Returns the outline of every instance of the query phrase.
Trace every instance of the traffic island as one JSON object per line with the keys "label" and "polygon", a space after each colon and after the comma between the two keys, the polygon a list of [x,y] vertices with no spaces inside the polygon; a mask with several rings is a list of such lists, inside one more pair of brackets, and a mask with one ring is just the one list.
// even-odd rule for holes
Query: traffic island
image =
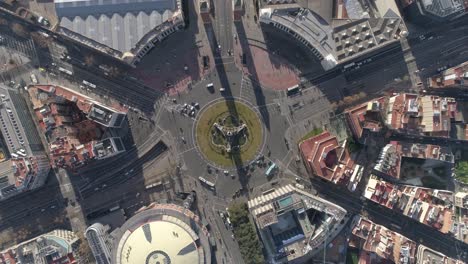
{"label": "traffic island", "polygon": [[195,127],[195,137],[198,149],[205,160],[215,166],[226,167],[240,166],[246,164],[255,158],[261,147],[263,140],[263,127],[257,112],[252,109],[246,104],[234,99],[230,99],[214,103],[206,108],[199,114]]}

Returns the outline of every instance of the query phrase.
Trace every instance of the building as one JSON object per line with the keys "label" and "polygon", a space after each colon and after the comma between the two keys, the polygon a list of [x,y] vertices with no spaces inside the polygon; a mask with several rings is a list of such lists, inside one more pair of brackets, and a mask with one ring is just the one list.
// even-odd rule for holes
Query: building
{"label": "building", "polygon": [[158,43],[174,32],[182,29],[185,25],[181,0],[132,0],[128,1],[120,0],[111,1],[87,0],[83,1],[71,0],[55,0],[55,9],[60,22],[56,31],[69,38],[120,59],[132,65],[138,63],[144,55]]}
{"label": "building", "polygon": [[462,192],[457,192],[455,195],[455,203],[454,203],[456,207],[468,209],[468,193]]}
{"label": "building", "polygon": [[111,253],[112,245],[108,242],[112,241],[108,232],[110,227],[106,227],[99,223],[95,223],[87,228],[85,232],[85,236],[87,240],[92,252],[97,264],[111,264]]}
{"label": "building", "polygon": [[468,61],[459,65],[442,71],[438,74],[427,79],[428,86],[429,88],[438,89],[459,88],[463,89],[468,87]]}
{"label": "building", "polygon": [[417,255],[417,264],[430,264],[434,263],[447,264],[463,264],[464,262],[460,260],[451,259],[443,254],[427,247],[421,244],[418,248]]}
{"label": "building", "polygon": [[337,65],[349,62],[359,57],[386,46],[399,43],[399,38],[407,35],[406,27],[394,0],[378,0],[373,2],[354,0],[347,1],[335,0],[319,0],[297,1],[270,1],[265,1],[259,12],[259,21],[264,24],[271,25],[291,35],[309,49],[321,61],[322,67],[326,70],[332,69]]}
{"label": "building", "polygon": [[191,263],[210,264],[212,255],[209,240],[210,235],[205,227],[202,225],[199,217],[189,210],[181,206],[172,204],[151,204],[141,210],[124,224],[115,234],[115,242],[112,251],[112,255],[111,264],[152,263],[148,260],[158,260],[158,263]]}
{"label": "building", "polygon": [[404,133],[412,134],[435,137],[449,137],[451,129],[451,122],[456,120],[460,117],[457,108],[457,103],[454,98],[443,97],[428,95],[421,96],[414,94],[402,93],[390,97],[387,109],[386,124],[389,128]]}
{"label": "building", "polygon": [[453,217],[454,213],[450,208],[452,207],[454,198],[453,193],[449,191],[410,186],[408,185],[394,184],[387,182],[371,174],[364,193],[364,197],[374,202],[403,214],[413,219],[438,230],[443,233],[448,233],[450,230],[454,221]]}
{"label": "building", "polygon": [[126,116],[126,109],[118,110],[104,105],[84,95],[64,87],[43,85],[29,86],[28,91],[32,104],[32,106],[37,118],[39,127],[44,133],[48,142],[49,151],[54,166],[67,168],[73,170],[86,164],[93,160],[104,159],[125,152],[125,147],[120,137],[110,136],[114,133],[107,132],[121,128],[124,123]]}
{"label": "building", "polygon": [[234,21],[240,21],[242,18],[244,11],[244,1],[242,0],[232,0],[233,8],[233,15]]}
{"label": "building", "polygon": [[50,164],[43,147],[39,134],[35,127],[26,102],[20,94],[0,84],[0,119],[1,125],[0,129],[4,144],[0,143],[0,200],[6,199],[20,193],[41,187],[45,182],[48,176],[50,169]]}
{"label": "building", "polygon": [[421,159],[426,161],[425,167],[437,167],[441,165],[448,165],[453,166],[454,160],[454,156],[449,148],[444,146],[425,144],[392,141],[384,147],[378,157],[374,170],[378,171],[392,178],[399,179],[401,172],[401,165],[404,158],[412,158]]}
{"label": "building", "polygon": [[385,108],[386,101],[385,97],[380,97],[353,107],[349,108],[344,111],[347,123],[355,140],[361,143],[365,144],[368,136],[372,134],[378,134],[382,129],[383,125],[383,121],[381,113]]}
{"label": "building", "polygon": [[76,249],[80,242],[73,232],[66,230],[55,230],[19,244],[0,252],[0,264],[28,263],[43,264],[49,263],[72,264],[78,264]]}
{"label": "building", "polygon": [[320,251],[327,242],[332,240],[341,230],[345,222],[346,210],[321,198],[313,195],[301,188],[290,185],[284,185],[264,192],[252,199],[248,201],[248,207],[257,227],[264,246],[267,253],[269,262],[282,263],[303,263],[311,258],[315,254]]}
{"label": "building", "polygon": [[211,23],[211,5],[209,0],[199,0],[198,4],[199,8],[199,12],[202,19],[204,23]]}
{"label": "building", "polygon": [[355,188],[361,177],[363,168],[359,165],[355,164],[346,146],[346,141],[341,144],[338,143],[338,139],[327,131],[326,131],[318,135],[313,136],[301,142],[299,146],[303,160],[308,171],[312,175],[317,176],[337,184],[342,184],[347,185],[351,189]]}
{"label": "building", "polygon": [[[398,233],[392,231],[383,226],[375,224],[369,220],[358,215],[353,219],[352,228],[352,234],[360,239],[361,249],[359,260],[359,264],[386,263],[387,260],[391,263],[402,264],[411,264],[416,263],[416,256],[417,246],[415,242],[405,237]],[[368,254],[373,252],[375,255]]]}
{"label": "building", "polygon": [[404,5],[405,10],[411,17],[415,22],[425,23],[432,22],[447,22],[459,18],[467,14],[468,8],[468,3],[464,0],[414,0]]}

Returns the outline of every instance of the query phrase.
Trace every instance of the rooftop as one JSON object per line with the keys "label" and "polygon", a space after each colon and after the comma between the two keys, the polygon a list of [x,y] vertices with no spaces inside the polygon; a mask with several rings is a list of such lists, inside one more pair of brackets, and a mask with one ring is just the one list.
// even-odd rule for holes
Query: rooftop
{"label": "rooftop", "polygon": [[68,29],[97,42],[124,53],[132,50],[145,35],[158,26],[171,19],[174,15],[178,8],[176,0],[108,0],[104,1],[96,0],[66,0],[64,1],[55,1],[55,5],[57,14],[60,19],[60,26]]}
{"label": "rooftop", "polygon": [[153,204],[145,208],[127,221],[121,228],[115,241],[113,253],[114,254],[112,263],[119,264],[147,263],[151,259],[157,259],[164,263],[210,263],[211,255],[208,240],[209,234],[206,229],[201,227],[198,216],[180,206],[169,204]]}
{"label": "rooftop", "polygon": [[0,93],[1,97],[0,110],[0,119],[1,125],[0,129],[6,149],[2,145],[2,159],[0,162],[0,200],[12,196],[17,193],[38,187],[44,182],[47,177],[50,167],[48,160],[43,151],[43,147],[38,133],[34,125],[27,105],[22,95],[16,93],[1,85],[0,86]]}
{"label": "rooftop", "polygon": [[63,87],[53,86],[31,86],[28,90],[39,123],[39,127],[43,130],[49,143],[49,150],[53,159],[53,164],[58,167],[64,167],[73,169],[84,165],[93,159],[102,159],[123,152],[125,149],[120,138],[103,138],[108,127],[120,126],[126,114],[105,106],[84,95]]}
{"label": "rooftop", "polygon": [[468,87],[468,62],[466,62],[452,68],[447,69],[436,75],[432,77],[428,78],[428,84],[430,88],[459,88]]}
{"label": "rooftop", "polygon": [[465,5],[464,0],[420,0],[421,4],[425,11],[437,17],[441,17],[442,18],[455,15],[458,14],[463,13],[467,7]]}
{"label": "rooftop", "polygon": [[[388,260],[394,263],[414,263],[417,249],[415,242],[405,237],[398,233],[392,231],[383,226],[374,224],[374,223],[367,219],[358,216],[353,220],[354,226],[352,232],[354,235],[364,240],[364,244],[363,246],[364,252],[373,252],[383,259]],[[363,263],[372,263],[373,262],[361,262]]]}
{"label": "rooftop", "polygon": [[327,130],[325,132],[307,139],[300,143],[299,146],[303,158],[307,165],[308,170],[312,173],[318,176],[333,182],[336,183],[342,183],[347,184],[353,174],[359,170],[359,166],[356,165],[345,145],[346,145],[346,140],[341,146],[338,142],[336,136],[331,135]]}
{"label": "rooftop", "polygon": [[[280,187],[263,192],[262,194],[248,201],[248,207],[260,232],[261,237],[270,258],[277,260],[286,260],[290,261],[307,255],[311,250],[315,250],[324,242],[325,222],[329,225],[330,230],[344,218],[346,211],[342,208],[311,194],[304,190],[290,185]],[[309,245],[304,242],[310,241]]]}
{"label": "rooftop", "polygon": [[415,220],[432,227],[443,233],[448,233],[452,225],[452,211],[447,206],[453,205],[453,193],[449,191],[431,189],[427,188],[396,184],[389,183],[373,175],[371,175],[365,191],[364,196],[372,201],[399,212]]}
{"label": "rooftop", "polygon": [[380,131],[382,127],[381,120],[382,120],[380,112],[385,108],[385,97],[380,97],[353,107],[349,108],[345,110],[346,118],[348,124],[352,132],[354,137],[359,141],[363,135],[364,131],[376,132]]}
{"label": "rooftop", "polygon": [[449,137],[451,126],[451,119],[455,119],[458,116],[457,103],[454,98],[425,95],[426,96],[420,96],[413,94],[402,93],[394,96],[389,99],[389,104],[387,110],[387,115],[386,122],[391,128],[412,134],[420,134],[428,136],[441,137]]}
{"label": "rooftop", "polygon": [[395,1],[377,0],[370,4],[365,1],[352,0],[344,1],[338,0],[332,1],[318,0],[294,1],[267,1],[260,10],[260,21],[267,24],[271,24],[291,34],[310,49],[321,60],[323,68],[327,70],[333,68],[339,63],[350,60],[365,53],[398,40],[401,34],[406,35],[406,28],[402,19]]}
{"label": "rooftop", "polygon": [[66,230],[55,230],[19,244],[0,252],[0,264],[31,263],[52,263],[51,260],[55,263],[68,264],[75,264],[78,262],[75,258],[73,249],[77,244],[79,240],[78,239],[73,232]]}

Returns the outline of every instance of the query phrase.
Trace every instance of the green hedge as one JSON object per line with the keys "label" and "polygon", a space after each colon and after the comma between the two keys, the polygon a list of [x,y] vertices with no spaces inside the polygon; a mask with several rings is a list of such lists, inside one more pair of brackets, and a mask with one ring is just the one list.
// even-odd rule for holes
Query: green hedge
{"label": "green hedge", "polygon": [[249,214],[246,203],[233,203],[228,209],[230,215],[230,219],[232,224],[235,237],[238,242],[242,256],[246,264],[256,264],[265,263],[264,257],[262,251],[262,246],[257,236],[253,223],[251,223],[249,218]]}

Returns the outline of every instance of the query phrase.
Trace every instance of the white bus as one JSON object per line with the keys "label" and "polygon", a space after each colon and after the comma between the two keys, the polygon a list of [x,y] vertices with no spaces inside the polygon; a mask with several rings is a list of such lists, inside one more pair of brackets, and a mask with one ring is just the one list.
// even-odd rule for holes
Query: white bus
{"label": "white bus", "polygon": [[59,67],[58,70],[63,73],[70,75],[73,75],[73,72],[69,70],[65,69],[61,67]]}
{"label": "white bus", "polygon": [[85,80],[83,80],[82,83],[87,86],[94,89],[96,88],[96,85]]}
{"label": "white bus", "polygon": [[287,96],[292,96],[299,93],[300,89],[299,91],[299,85],[295,85],[287,89]]}
{"label": "white bus", "polygon": [[202,177],[199,177],[199,179],[202,183],[206,185],[210,188],[214,190],[215,188],[215,184],[209,181]]}
{"label": "white bus", "polygon": [[158,181],[152,184],[146,185],[145,188],[146,190],[162,186],[163,184],[163,182],[162,181]]}

